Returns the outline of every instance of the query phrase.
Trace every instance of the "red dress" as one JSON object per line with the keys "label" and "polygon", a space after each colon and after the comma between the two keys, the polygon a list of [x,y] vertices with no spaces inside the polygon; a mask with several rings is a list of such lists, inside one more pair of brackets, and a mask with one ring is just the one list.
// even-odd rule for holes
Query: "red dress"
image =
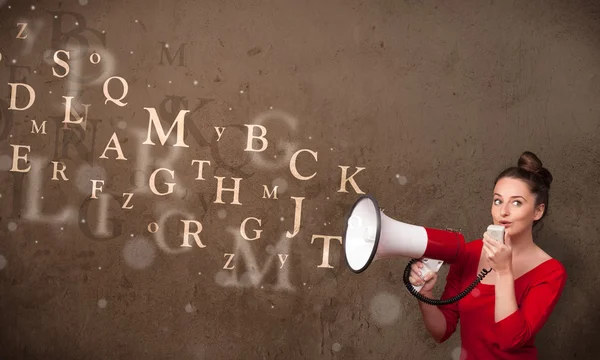
{"label": "red dress", "polygon": [[[534,343],[534,337],[547,320],[561,295],[567,278],[566,270],[558,260],[551,258],[514,280],[516,300],[519,309],[499,322],[495,324],[495,285],[483,284],[479,283],[467,296],[452,304],[438,306],[446,318],[447,328],[442,340],[447,340],[455,331],[460,318],[461,351],[460,360],[473,360],[504,359],[508,360],[537,359],[537,350]],[[462,261],[451,264],[441,299],[450,298],[460,293],[475,280],[484,241],[480,239],[466,243],[465,257]],[[495,276],[493,272],[486,276]]]}

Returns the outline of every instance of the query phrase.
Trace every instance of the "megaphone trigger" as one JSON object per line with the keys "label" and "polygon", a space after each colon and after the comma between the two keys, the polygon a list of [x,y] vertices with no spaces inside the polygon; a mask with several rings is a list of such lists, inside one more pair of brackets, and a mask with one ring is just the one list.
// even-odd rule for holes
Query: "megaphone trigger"
{"label": "megaphone trigger", "polygon": [[444,261],[434,259],[422,258],[420,261],[425,265],[428,271],[432,271],[437,273],[441,267],[443,265]]}
{"label": "megaphone trigger", "polygon": [[[424,279],[429,275],[432,273],[437,273],[441,267],[444,262],[436,259],[421,258],[417,261],[421,261],[424,266],[425,267],[421,268],[421,273],[420,278]],[[415,286],[411,284],[413,288],[416,292],[420,292],[421,288],[422,290],[423,285],[417,286]]]}

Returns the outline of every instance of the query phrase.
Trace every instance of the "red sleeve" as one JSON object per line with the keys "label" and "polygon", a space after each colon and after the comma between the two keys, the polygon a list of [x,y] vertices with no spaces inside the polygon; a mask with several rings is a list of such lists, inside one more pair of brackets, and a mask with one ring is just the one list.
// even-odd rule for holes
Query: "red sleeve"
{"label": "red sleeve", "polygon": [[[440,299],[447,299],[457,295],[465,289],[461,289],[461,282],[463,271],[463,261],[458,261],[450,265],[449,271],[446,280],[446,284],[444,290]],[[446,319],[446,330],[444,335],[439,342],[443,342],[449,338],[456,330],[459,319],[459,315],[458,302],[446,305],[438,305],[438,307]]]}
{"label": "red sleeve", "polygon": [[537,283],[531,287],[528,293],[517,310],[502,320],[494,324],[490,332],[490,334],[493,344],[504,350],[508,350],[521,347],[535,336],[535,335],[543,326],[551,314],[561,295],[568,277],[564,268],[561,264],[559,267],[547,275]]}

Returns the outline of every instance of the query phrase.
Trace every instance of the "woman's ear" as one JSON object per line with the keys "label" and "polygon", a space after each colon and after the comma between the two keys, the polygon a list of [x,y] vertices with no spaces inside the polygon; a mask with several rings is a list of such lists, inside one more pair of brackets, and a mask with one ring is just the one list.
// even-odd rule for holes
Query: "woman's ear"
{"label": "woman's ear", "polygon": [[545,209],[545,204],[542,203],[535,208],[534,215],[534,220],[538,220],[543,216]]}

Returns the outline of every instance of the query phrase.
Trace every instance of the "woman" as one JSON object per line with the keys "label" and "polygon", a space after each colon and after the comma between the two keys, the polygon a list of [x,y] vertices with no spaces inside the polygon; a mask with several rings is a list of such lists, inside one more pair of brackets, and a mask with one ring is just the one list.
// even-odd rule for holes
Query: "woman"
{"label": "woman", "polygon": [[[546,322],[562,293],[567,277],[564,266],[534,243],[532,230],[548,212],[549,188],[553,177],[534,153],[524,152],[518,160],[518,166],[508,168],[499,174],[495,181],[491,212],[493,224],[505,226],[505,237],[504,244],[494,241],[486,232],[481,239],[467,243],[463,259],[450,266],[442,299],[450,298],[458,294],[471,284],[482,269],[493,269],[467,296],[450,305],[434,306],[419,301],[420,309],[427,329],[438,344],[444,342],[455,332],[459,319],[462,346],[460,359],[537,359],[537,352],[533,338]],[[438,275],[434,273],[422,279],[419,274],[423,264],[417,261],[412,267],[410,281],[415,286],[423,285],[420,293],[430,298]]]}

